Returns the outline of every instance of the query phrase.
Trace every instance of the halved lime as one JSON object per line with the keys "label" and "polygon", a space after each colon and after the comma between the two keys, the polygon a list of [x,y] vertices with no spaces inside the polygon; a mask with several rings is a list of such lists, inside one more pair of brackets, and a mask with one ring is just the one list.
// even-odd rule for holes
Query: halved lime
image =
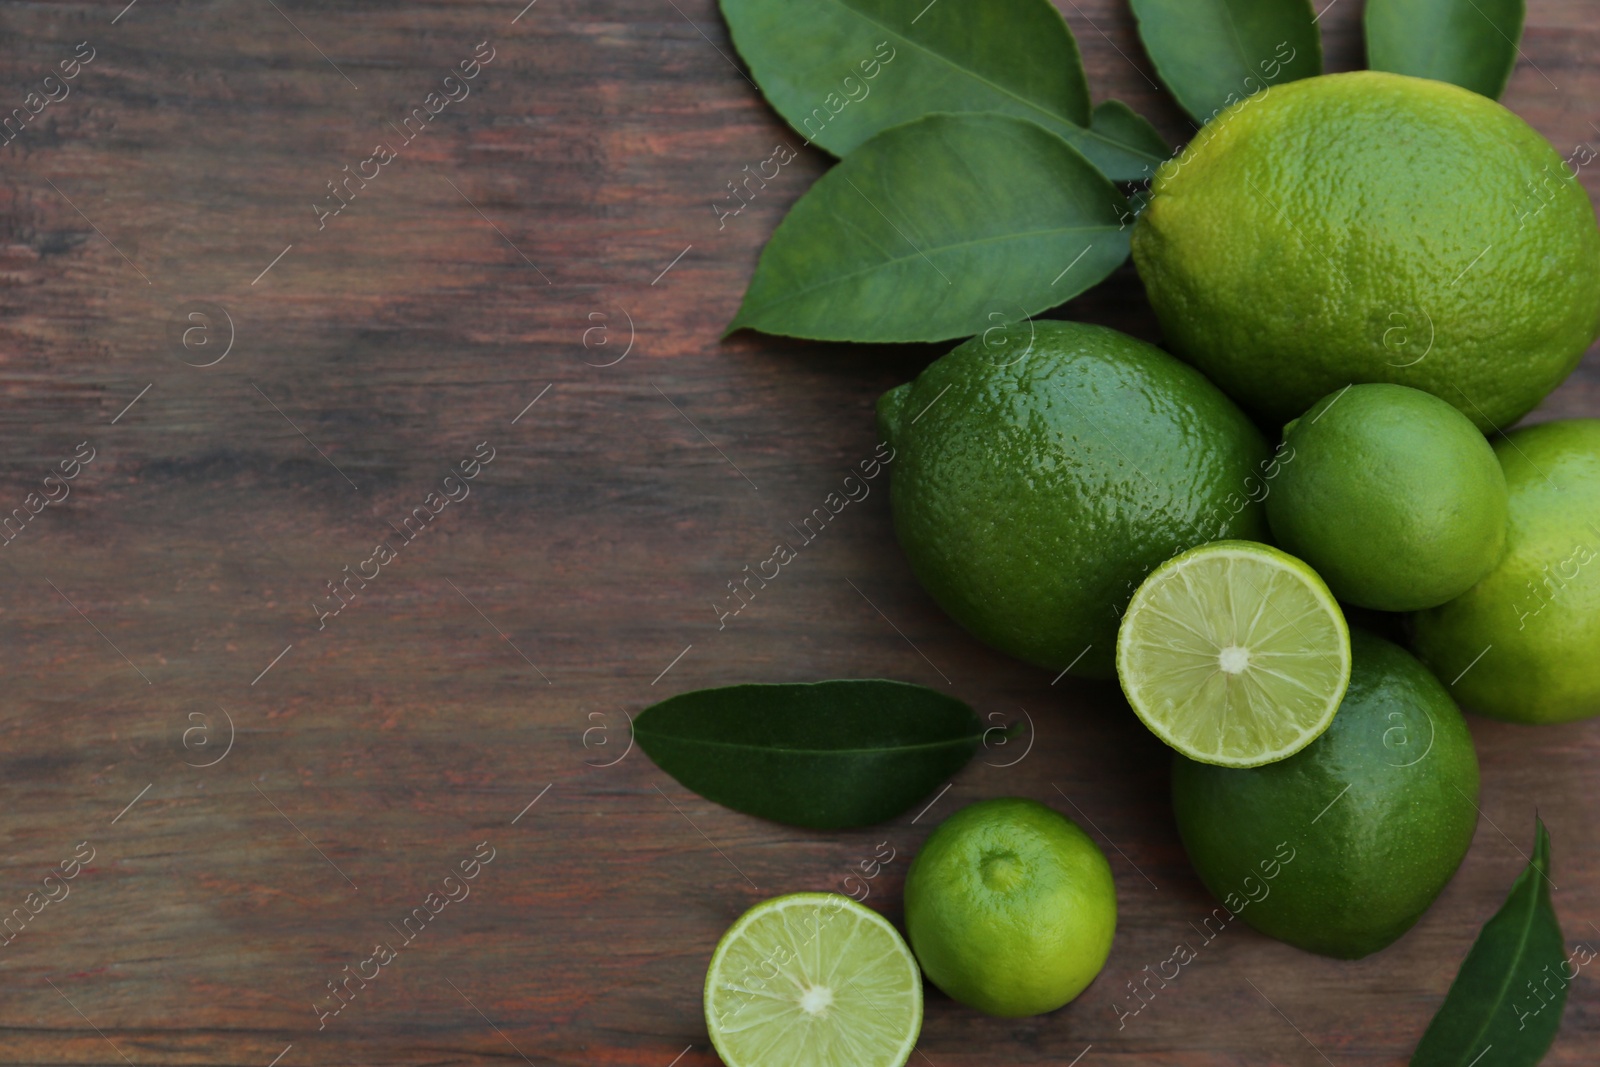
{"label": "halved lime", "polygon": [[1351,669],[1349,630],[1337,601],[1317,574],[1305,563],[1271,546],[1245,541],[1217,541],[1190,550],[1157,567],[1138,588],[1124,615],[1117,643],[1117,669],[1123,691],[1140,719],[1163,741],[1192,760],[1229,767],[1253,767],[1283,759],[1303,749],[1329,726],[1345,693]]}
{"label": "halved lime", "polygon": [[881,916],[848,897],[830,893],[798,893],[767,900],[744,913],[724,935],[712,956],[705,983],[704,1004],[709,1036],[726,1067],[903,1067],[916,1043],[923,1016],[921,977],[917,962],[895,928]]}

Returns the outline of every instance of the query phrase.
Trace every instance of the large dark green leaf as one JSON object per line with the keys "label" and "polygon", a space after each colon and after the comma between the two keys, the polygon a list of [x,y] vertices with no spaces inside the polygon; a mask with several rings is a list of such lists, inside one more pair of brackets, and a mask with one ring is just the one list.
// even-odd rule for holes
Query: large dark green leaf
{"label": "large dark green leaf", "polygon": [[1369,67],[1375,69],[1454,83],[1493,99],[1501,95],[1516,63],[1525,14],[1524,0],[1368,0],[1364,17]]}
{"label": "large dark green leaf", "polygon": [[769,333],[823,340],[890,342],[958,339],[1054,307],[1103,279],[1128,257],[1131,214],[1126,199],[1072,147],[1039,125],[999,114],[933,115],[880,133],[825,174],[794,206],[769,240],[730,332],[747,326]]}
{"label": "large dark green leaf", "polygon": [[1131,0],[1140,36],[1163,82],[1187,111],[1203,125],[1220,110],[1268,86],[1320,74],[1322,69],[1320,37],[1309,0]]}
{"label": "large dark green leaf", "polygon": [[1537,839],[1531,862],[1515,882],[1504,905],[1482,929],[1452,985],[1441,1008],[1425,1032],[1411,1060],[1411,1067],[1469,1067],[1476,1063],[1498,1067],[1535,1067],[1551,1044],[1561,1023],[1569,983],[1577,971],[1568,962],[1560,929],[1549,895],[1549,836],[1542,822],[1536,820]]}
{"label": "large dark green leaf", "polygon": [[978,717],[966,703],[923,687],[887,680],[841,680],[807,684],[746,684],[684,693],[647,708],[635,721],[634,738],[656,764],[687,788],[726,807],[782,823],[818,829],[839,829],[879,823],[899,815],[964,766],[975,752],[984,732]]}
{"label": "large dark green leaf", "polygon": [[807,140],[841,157],[883,130],[935,112],[999,112],[1039,122],[1068,140],[1115,180],[1138,180],[1164,158],[1091,128],[1090,94],[1076,43],[1061,15],[1048,0],[778,0],[720,0],[734,43],[769,102]]}

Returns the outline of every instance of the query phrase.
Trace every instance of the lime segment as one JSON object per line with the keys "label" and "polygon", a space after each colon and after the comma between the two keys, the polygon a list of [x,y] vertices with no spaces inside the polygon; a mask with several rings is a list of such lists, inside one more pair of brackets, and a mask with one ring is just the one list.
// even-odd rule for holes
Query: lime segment
{"label": "lime segment", "polygon": [[1328,727],[1345,692],[1351,668],[1349,631],[1337,602],[1317,574],[1303,562],[1265,544],[1221,540],[1195,548],[1164,563],[1148,576],[1131,600],[1120,627],[1117,649],[1118,674],[1125,695],[1144,724],[1166,743],[1192,760],[1223,766],[1253,767],[1283,759],[1305,747]]}
{"label": "lime segment", "polygon": [[923,1017],[921,974],[912,953],[890,922],[842,894],[798,893],[771,899],[748,910],[724,935],[712,956],[705,983],[704,1004],[709,1034],[726,1067],[903,1067],[915,1046]]}

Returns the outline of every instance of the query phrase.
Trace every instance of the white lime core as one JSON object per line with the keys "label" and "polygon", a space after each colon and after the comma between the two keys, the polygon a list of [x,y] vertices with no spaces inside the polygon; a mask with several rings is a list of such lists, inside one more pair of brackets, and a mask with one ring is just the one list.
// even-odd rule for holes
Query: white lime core
{"label": "white lime core", "polygon": [[806,989],[799,998],[799,1005],[804,1011],[813,1016],[824,1015],[834,999],[831,989],[824,986],[813,986]]}

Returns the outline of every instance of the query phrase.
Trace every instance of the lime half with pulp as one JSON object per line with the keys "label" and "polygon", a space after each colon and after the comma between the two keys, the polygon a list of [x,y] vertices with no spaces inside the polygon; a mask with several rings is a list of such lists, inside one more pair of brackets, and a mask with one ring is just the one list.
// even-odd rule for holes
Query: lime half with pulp
{"label": "lime half with pulp", "polygon": [[746,911],[724,935],[712,956],[705,983],[704,1004],[709,1035],[725,1067],[903,1067],[915,1046],[923,1016],[921,977],[917,962],[896,929],[879,914],[840,894],[798,893],[767,900]]}
{"label": "lime half with pulp", "polygon": [[1217,541],[1190,550],[1162,564],[1139,586],[1123,617],[1117,643],[1117,673],[1127,699],[1146,726],[1173,749],[1196,761],[1229,767],[1255,767],[1283,759],[1304,748],[1329,726],[1345,693],[1351,669],[1349,630],[1337,601],[1317,574],[1305,563],[1273,547],[1246,541]]}

